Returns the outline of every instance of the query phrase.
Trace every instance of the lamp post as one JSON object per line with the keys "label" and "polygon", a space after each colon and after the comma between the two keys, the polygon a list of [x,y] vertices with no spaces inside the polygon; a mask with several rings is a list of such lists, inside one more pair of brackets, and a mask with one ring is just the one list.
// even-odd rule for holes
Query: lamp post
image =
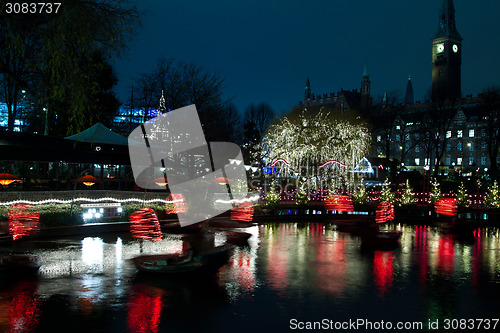
{"label": "lamp post", "polygon": [[44,107],[43,110],[45,113],[45,119],[44,134],[46,137],[49,133],[48,118],[48,108]]}

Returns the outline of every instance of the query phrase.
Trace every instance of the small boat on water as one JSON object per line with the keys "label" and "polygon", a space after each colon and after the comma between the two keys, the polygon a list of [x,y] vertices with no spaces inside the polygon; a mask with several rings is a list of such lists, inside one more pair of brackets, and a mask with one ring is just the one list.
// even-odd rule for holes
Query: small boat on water
{"label": "small boat on water", "polygon": [[252,234],[245,232],[230,230],[224,230],[224,233],[226,237],[226,242],[231,244],[240,245],[247,244],[248,240],[252,235]]}
{"label": "small boat on water", "polygon": [[155,273],[159,273],[173,277],[184,277],[215,274],[229,259],[230,252],[234,246],[226,245],[222,245],[205,251],[201,253],[194,253],[190,250],[181,254],[169,254],[145,255],[134,258],[133,261],[138,270],[142,272]]}
{"label": "small boat on water", "polygon": [[6,256],[5,256],[0,259],[0,270],[8,273],[13,275],[26,276],[30,276],[37,275],[41,266],[41,262],[37,256],[30,254],[11,254]]}
{"label": "small boat on water", "polygon": [[377,245],[382,246],[387,246],[396,245],[399,243],[402,233],[403,232],[397,231],[385,231],[375,230],[372,232],[368,232],[361,234],[361,240],[364,245],[377,246]]}

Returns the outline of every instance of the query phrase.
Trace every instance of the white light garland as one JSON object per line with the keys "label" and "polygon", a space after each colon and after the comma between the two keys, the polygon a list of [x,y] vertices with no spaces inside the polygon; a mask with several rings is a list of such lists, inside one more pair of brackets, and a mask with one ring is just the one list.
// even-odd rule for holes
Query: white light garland
{"label": "white light garland", "polygon": [[101,202],[105,202],[109,201],[119,203],[126,203],[135,202],[144,204],[155,203],[171,204],[174,203],[183,202],[183,199],[173,200],[153,199],[145,200],[136,198],[120,199],[108,197],[95,199],[91,198],[84,198],[80,197],[73,199],[66,200],[60,199],[49,199],[37,201],[25,200],[18,200],[7,202],[0,202],[0,206],[14,205],[19,204],[23,204],[38,205],[54,203],[61,204],[67,204],[79,202],[90,202],[94,203]]}

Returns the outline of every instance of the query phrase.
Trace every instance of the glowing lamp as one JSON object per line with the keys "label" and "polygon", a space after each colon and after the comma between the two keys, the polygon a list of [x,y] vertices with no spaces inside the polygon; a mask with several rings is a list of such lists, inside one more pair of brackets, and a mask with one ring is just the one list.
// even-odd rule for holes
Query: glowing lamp
{"label": "glowing lamp", "polygon": [[376,215],[375,219],[376,223],[382,223],[387,222],[394,219],[394,206],[390,203],[386,201],[382,201],[377,208],[376,213]]}
{"label": "glowing lamp", "polygon": [[167,179],[164,177],[159,177],[154,180],[154,182],[160,187],[165,187],[168,183]]}
{"label": "glowing lamp", "polygon": [[339,211],[351,212],[355,210],[354,209],[351,197],[347,195],[331,195],[326,199],[324,203],[325,207],[326,210]]}
{"label": "glowing lamp", "polygon": [[150,208],[144,208],[131,214],[129,218],[130,224],[130,229],[131,233],[134,238],[150,240],[154,241],[158,241],[162,239],[162,235],[159,222],[156,214],[154,210]]}
{"label": "glowing lamp", "polygon": [[188,210],[186,201],[183,195],[182,194],[172,193],[174,194],[170,194],[166,201],[165,206],[166,204],[166,213],[169,214],[173,214],[186,213]]}
{"label": "glowing lamp", "polygon": [[225,177],[219,177],[214,179],[213,180],[213,181],[218,183],[220,185],[225,185],[233,181]]}
{"label": "glowing lamp", "polygon": [[236,221],[251,222],[253,218],[254,212],[254,207],[252,202],[246,201],[236,207],[231,208],[231,220]]}
{"label": "glowing lamp", "polygon": [[6,173],[1,173],[0,176],[0,185],[4,185],[5,186],[10,184],[16,181],[20,181],[21,180],[17,177],[13,175]]}
{"label": "glowing lamp", "polygon": [[457,200],[454,198],[443,198],[441,199],[435,203],[435,212],[441,215],[453,216],[457,214]]}
{"label": "glowing lamp", "polygon": [[97,182],[99,182],[99,179],[91,175],[85,175],[87,176],[80,177],[74,180],[76,182],[80,182],[89,187],[94,185]]}

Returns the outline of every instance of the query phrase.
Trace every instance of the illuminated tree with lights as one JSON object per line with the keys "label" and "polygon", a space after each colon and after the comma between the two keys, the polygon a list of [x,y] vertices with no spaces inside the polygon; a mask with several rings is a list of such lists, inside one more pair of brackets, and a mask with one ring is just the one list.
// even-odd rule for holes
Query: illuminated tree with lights
{"label": "illuminated tree with lights", "polygon": [[492,187],[490,187],[485,197],[485,203],[486,207],[491,208],[499,208],[500,206],[500,195],[499,190],[498,183],[495,181]]}
{"label": "illuminated tree with lights", "polygon": [[442,194],[440,189],[440,185],[435,178],[431,183],[432,188],[431,191],[429,199],[429,203],[431,204],[435,204],[436,202],[442,198]]}
{"label": "illuminated tree with lights", "polygon": [[265,206],[269,208],[275,208],[278,206],[280,199],[280,198],[279,194],[274,186],[271,186],[268,191],[268,192],[265,197]]}
{"label": "illuminated tree with lights", "polygon": [[[321,111],[314,115],[308,115],[305,109],[281,119],[271,126],[262,139],[259,148],[267,164],[280,158],[290,163],[290,167],[296,174],[307,178],[319,176],[318,166],[327,161],[333,160],[340,162],[348,168],[336,166],[330,170],[335,173],[336,179],[352,186],[354,173],[350,172],[366,154],[369,150],[370,134],[366,126],[357,119],[348,119],[337,114]],[[332,178],[331,174],[323,172],[321,177]]]}
{"label": "illuminated tree with lights", "polygon": [[415,203],[415,194],[409,183],[409,181],[407,178],[405,186],[402,193],[401,200],[401,205],[410,205]]}
{"label": "illuminated tree with lights", "polygon": [[309,198],[306,183],[304,182],[302,183],[301,183],[297,190],[297,197],[296,204],[299,205],[307,205],[308,201],[309,203]]}
{"label": "illuminated tree with lights", "polygon": [[459,187],[458,190],[457,195],[456,197],[458,206],[463,207],[468,207],[469,205],[469,194],[468,194],[463,182],[462,182]]}
{"label": "illuminated tree with lights", "polygon": [[391,192],[391,186],[390,188],[391,183],[389,181],[387,177],[384,182],[382,190],[380,196],[380,201],[386,201],[392,204],[394,204],[395,200],[395,196],[393,192]]}
{"label": "illuminated tree with lights", "polygon": [[365,190],[364,186],[361,186],[357,188],[353,196],[353,199],[354,203],[359,204],[365,204],[369,201],[369,197]]}

